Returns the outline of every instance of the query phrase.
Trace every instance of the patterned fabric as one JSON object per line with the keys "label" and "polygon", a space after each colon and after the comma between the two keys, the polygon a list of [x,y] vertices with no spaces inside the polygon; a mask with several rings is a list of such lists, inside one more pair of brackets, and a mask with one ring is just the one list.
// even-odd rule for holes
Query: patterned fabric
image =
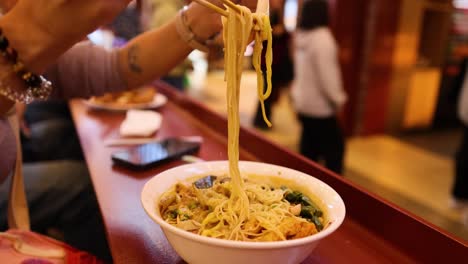
{"label": "patterned fabric", "polygon": [[[58,241],[30,231],[8,230],[8,231],[0,235],[0,259],[7,260],[7,263],[32,264],[103,264],[104,262],[89,254],[71,247],[68,245]],[[26,252],[22,252],[16,248],[14,244],[19,242],[22,243],[22,248],[28,248]],[[35,252],[38,256],[30,256]]]}

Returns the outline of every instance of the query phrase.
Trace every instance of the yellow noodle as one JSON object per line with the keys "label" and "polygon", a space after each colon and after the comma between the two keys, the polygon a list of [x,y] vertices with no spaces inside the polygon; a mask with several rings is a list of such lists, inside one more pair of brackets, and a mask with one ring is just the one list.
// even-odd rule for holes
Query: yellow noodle
{"label": "yellow noodle", "polygon": [[253,18],[249,9],[240,5],[241,14],[228,8],[228,17],[223,19],[223,35],[225,43],[225,70],[227,86],[227,101],[228,123],[228,146],[229,174],[233,183],[233,189],[231,194],[229,207],[231,212],[237,213],[238,217],[233,224],[234,228],[229,238],[236,237],[241,224],[248,218],[249,212],[249,201],[247,196],[243,190],[244,185],[240,173],[238,165],[239,157],[239,131],[240,127],[239,114],[239,104],[240,84],[242,72],[244,53],[245,48],[248,44],[253,25]]}
{"label": "yellow noodle", "polygon": [[[267,125],[270,127],[272,126],[266,115],[265,109],[264,102],[271,94],[272,86],[271,81],[271,77],[272,73],[271,68],[273,54],[272,53],[272,30],[270,24],[269,17],[266,15],[254,14],[254,21],[256,22],[256,26],[255,43],[252,61],[255,70],[257,74],[257,86],[258,96],[261,106],[263,118]],[[266,70],[267,89],[264,94],[264,85],[263,72],[261,68],[261,58],[264,40],[267,40],[267,48],[265,56]]]}

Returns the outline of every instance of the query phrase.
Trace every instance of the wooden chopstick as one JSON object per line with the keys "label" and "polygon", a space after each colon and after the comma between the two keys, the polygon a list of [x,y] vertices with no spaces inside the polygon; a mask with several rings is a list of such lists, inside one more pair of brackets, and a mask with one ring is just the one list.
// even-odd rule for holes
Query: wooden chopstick
{"label": "wooden chopstick", "polygon": [[225,10],[207,1],[203,0],[195,0],[193,1],[203,6],[213,10],[214,11],[222,15],[223,16],[227,17],[228,16],[228,12]]}
{"label": "wooden chopstick", "polygon": [[239,13],[241,13],[241,11],[239,7],[235,4],[229,0],[221,0],[223,3],[232,9],[233,9]]}

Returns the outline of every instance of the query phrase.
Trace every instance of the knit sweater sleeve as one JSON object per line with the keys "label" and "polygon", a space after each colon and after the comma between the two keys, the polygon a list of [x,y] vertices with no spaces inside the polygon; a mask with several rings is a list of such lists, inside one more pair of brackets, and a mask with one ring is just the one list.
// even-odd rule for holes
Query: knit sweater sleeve
{"label": "knit sweater sleeve", "polygon": [[118,55],[117,50],[107,50],[88,41],[81,43],[77,44],[59,58],[56,64],[51,67],[47,70],[46,77],[52,82],[54,89],[52,97],[57,98],[68,99],[78,97],[86,98],[95,95],[99,96],[106,92],[115,92],[127,88],[120,74],[118,63]]}

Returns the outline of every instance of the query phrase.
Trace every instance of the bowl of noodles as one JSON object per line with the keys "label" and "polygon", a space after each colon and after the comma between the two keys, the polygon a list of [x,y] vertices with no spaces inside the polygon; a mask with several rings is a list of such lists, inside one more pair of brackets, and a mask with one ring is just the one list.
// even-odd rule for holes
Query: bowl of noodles
{"label": "bowl of noodles", "polygon": [[188,263],[221,263],[225,264],[236,263],[299,263],[309,256],[320,241],[334,232],[343,222],[345,215],[345,205],[338,193],[325,183],[307,174],[285,167],[257,162],[239,161],[238,166],[241,177],[241,189],[238,189],[233,179],[228,176],[230,165],[228,161],[211,161],[194,163],[180,166],[167,170],[151,178],[145,185],[141,194],[142,205],[147,213],[162,229],[169,242],[177,253]]}

